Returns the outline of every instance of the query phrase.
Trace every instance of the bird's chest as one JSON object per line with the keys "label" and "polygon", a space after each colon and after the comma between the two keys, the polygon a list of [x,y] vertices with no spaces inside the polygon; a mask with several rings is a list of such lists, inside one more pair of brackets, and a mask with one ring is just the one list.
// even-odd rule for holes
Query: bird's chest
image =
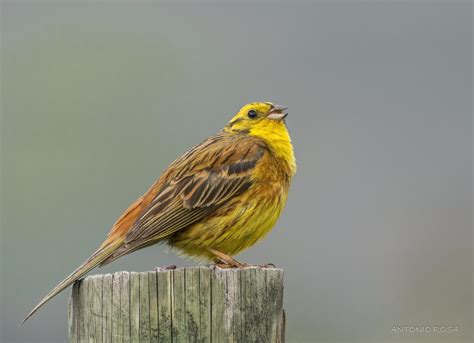
{"label": "bird's chest", "polygon": [[253,245],[267,234],[273,228],[281,213],[286,201],[291,176],[279,162],[269,156],[265,156],[255,168],[253,176],[253,185],[246,191],[230,200],[210,215],[204,220],[192,225],[183,232],[177,238],[189,252],[189,247],[193,246],[204,251],[206,247],[214,249],[230,255],[234,255]]}
{"label": "bird's chest", "polygon": [[255,193],[249,192],[244,196],[238,204],[233,204],[233,208],[227,215],[220,218],[214,222],[215,228],[214,232],[220,232],[220,234],[213,236],[213,244],[214,248],[229,254],[233,255],[253,245],[262,238],[273,228],[281,213],[286,200],[286,190],[282,189],[280,185],[272,185],[271,183],[264,185],[256,185]]}
{"label": "bird's chest", "polygon": [[238,201],[229,204],[229,211],[223,220],[216,224],[221,226],[221,234],[215,237],[214,245],[222,251],[232,255],[237,253],[253,245],[267,234],[273,227],[277,221],[284,207],[287,197],[289,185],[291,177],[279,163],[272,160],[265,161],[265,158],[256,168],[254,176],[255,178],[255,183]]}

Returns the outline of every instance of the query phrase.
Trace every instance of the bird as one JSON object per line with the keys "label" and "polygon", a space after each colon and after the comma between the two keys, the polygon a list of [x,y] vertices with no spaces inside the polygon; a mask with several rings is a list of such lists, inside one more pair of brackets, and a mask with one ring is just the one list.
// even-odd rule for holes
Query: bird
{"label": "bird", "polygon": [[136,250],[158,243],[164,243],[177,250],[183,255],[200,260],[213,262],[223,268],[236,268],[247,266],[233,257],[259,241],[273,228],[284,208],[292,179],[296,172],[296,162],[290,136],[286,125],[287,107],[267,102],[253,102],[243,106],[220,132],[207,138],[173,162],[150,188],[121,214],[112,227],[105,240],[89,258],[48,293],[29,313],[20,325],[38,311],[45,303],[96,267],[105,265]]}

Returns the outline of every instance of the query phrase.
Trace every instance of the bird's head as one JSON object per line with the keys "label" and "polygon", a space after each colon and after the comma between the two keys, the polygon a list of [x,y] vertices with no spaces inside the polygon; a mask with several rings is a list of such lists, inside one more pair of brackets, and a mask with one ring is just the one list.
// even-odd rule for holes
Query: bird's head
{"label": "bird's head", "polygon": [[224,129],[225,132],[237,134],[245,134],[257,137],[265,141],[270,149],[279,157],[286,161],[294,173],[296,170],[296,166],[290,137],[284,120],[288,115],[286,107],[266,102],[254,102],[243,106],[227,125]]}
{"label": "bird's head", "polygon": [[271,102],[254,102],[243,106],[231,120],[225,128],[226,132],[247,133],[265,139],[271,138],[270,135],[279,133],[278,131],[282,130],[286,132],[286,126],[284,120],[288,114],[286,111],[286,107],[270,103]]}

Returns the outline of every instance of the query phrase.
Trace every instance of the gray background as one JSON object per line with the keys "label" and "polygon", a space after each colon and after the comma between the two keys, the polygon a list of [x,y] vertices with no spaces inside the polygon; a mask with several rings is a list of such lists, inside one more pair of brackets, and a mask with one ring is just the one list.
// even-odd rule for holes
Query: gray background
{"label": "gray background", "polygon": [[[272,262],[286,270],[285,306],[288,314],[288,342],[406,342],[410,341],[467,342],[472,338],[472,128],[471,121],[472,63],[471,2],[407,2],[228,3],[171,4],[136,2],[27,3],[4,2],[2,8],[2,267],[1,342],[63,342],[66,338],[66,303],[69,291],[58,296],[20,329],[17,325],[32,306],[99,245],[117,216],[154,181],[172,160],[196,143],[219,130],[244,103],[256,100],[272,101],[290,107],[289,124],[299,166],[284,215],[267,239],[238,257],[252,263]],[[159,246],[134,253],[95,273],[123,270],[147,271],[158,265],[192,265]],[[393,333],[393,325],[458,326],[456,333]]]}

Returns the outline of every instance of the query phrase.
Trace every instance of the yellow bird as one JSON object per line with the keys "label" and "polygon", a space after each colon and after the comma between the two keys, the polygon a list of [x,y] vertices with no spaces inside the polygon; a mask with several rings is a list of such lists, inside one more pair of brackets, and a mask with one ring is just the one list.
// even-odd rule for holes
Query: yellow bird
{"label": "yellow bird", "polygon": [[95,253],[43,298],[22,322],[27,320],[46,302],[97,266],[102,266],[133,251],[161,242],[177,248],[186,255],[217,263],[224,267],[240,267],[246,265],[235,260],[232,256],[253,245],[270,231],[279,217],[285,204],[291,180],[296,171],[296,164],[290,137],[285,122],[287,108],[267,102],[254,102],[242,107],[221,132],[206,139],[173,162],[155,183],[118,218],[106,239]]}

